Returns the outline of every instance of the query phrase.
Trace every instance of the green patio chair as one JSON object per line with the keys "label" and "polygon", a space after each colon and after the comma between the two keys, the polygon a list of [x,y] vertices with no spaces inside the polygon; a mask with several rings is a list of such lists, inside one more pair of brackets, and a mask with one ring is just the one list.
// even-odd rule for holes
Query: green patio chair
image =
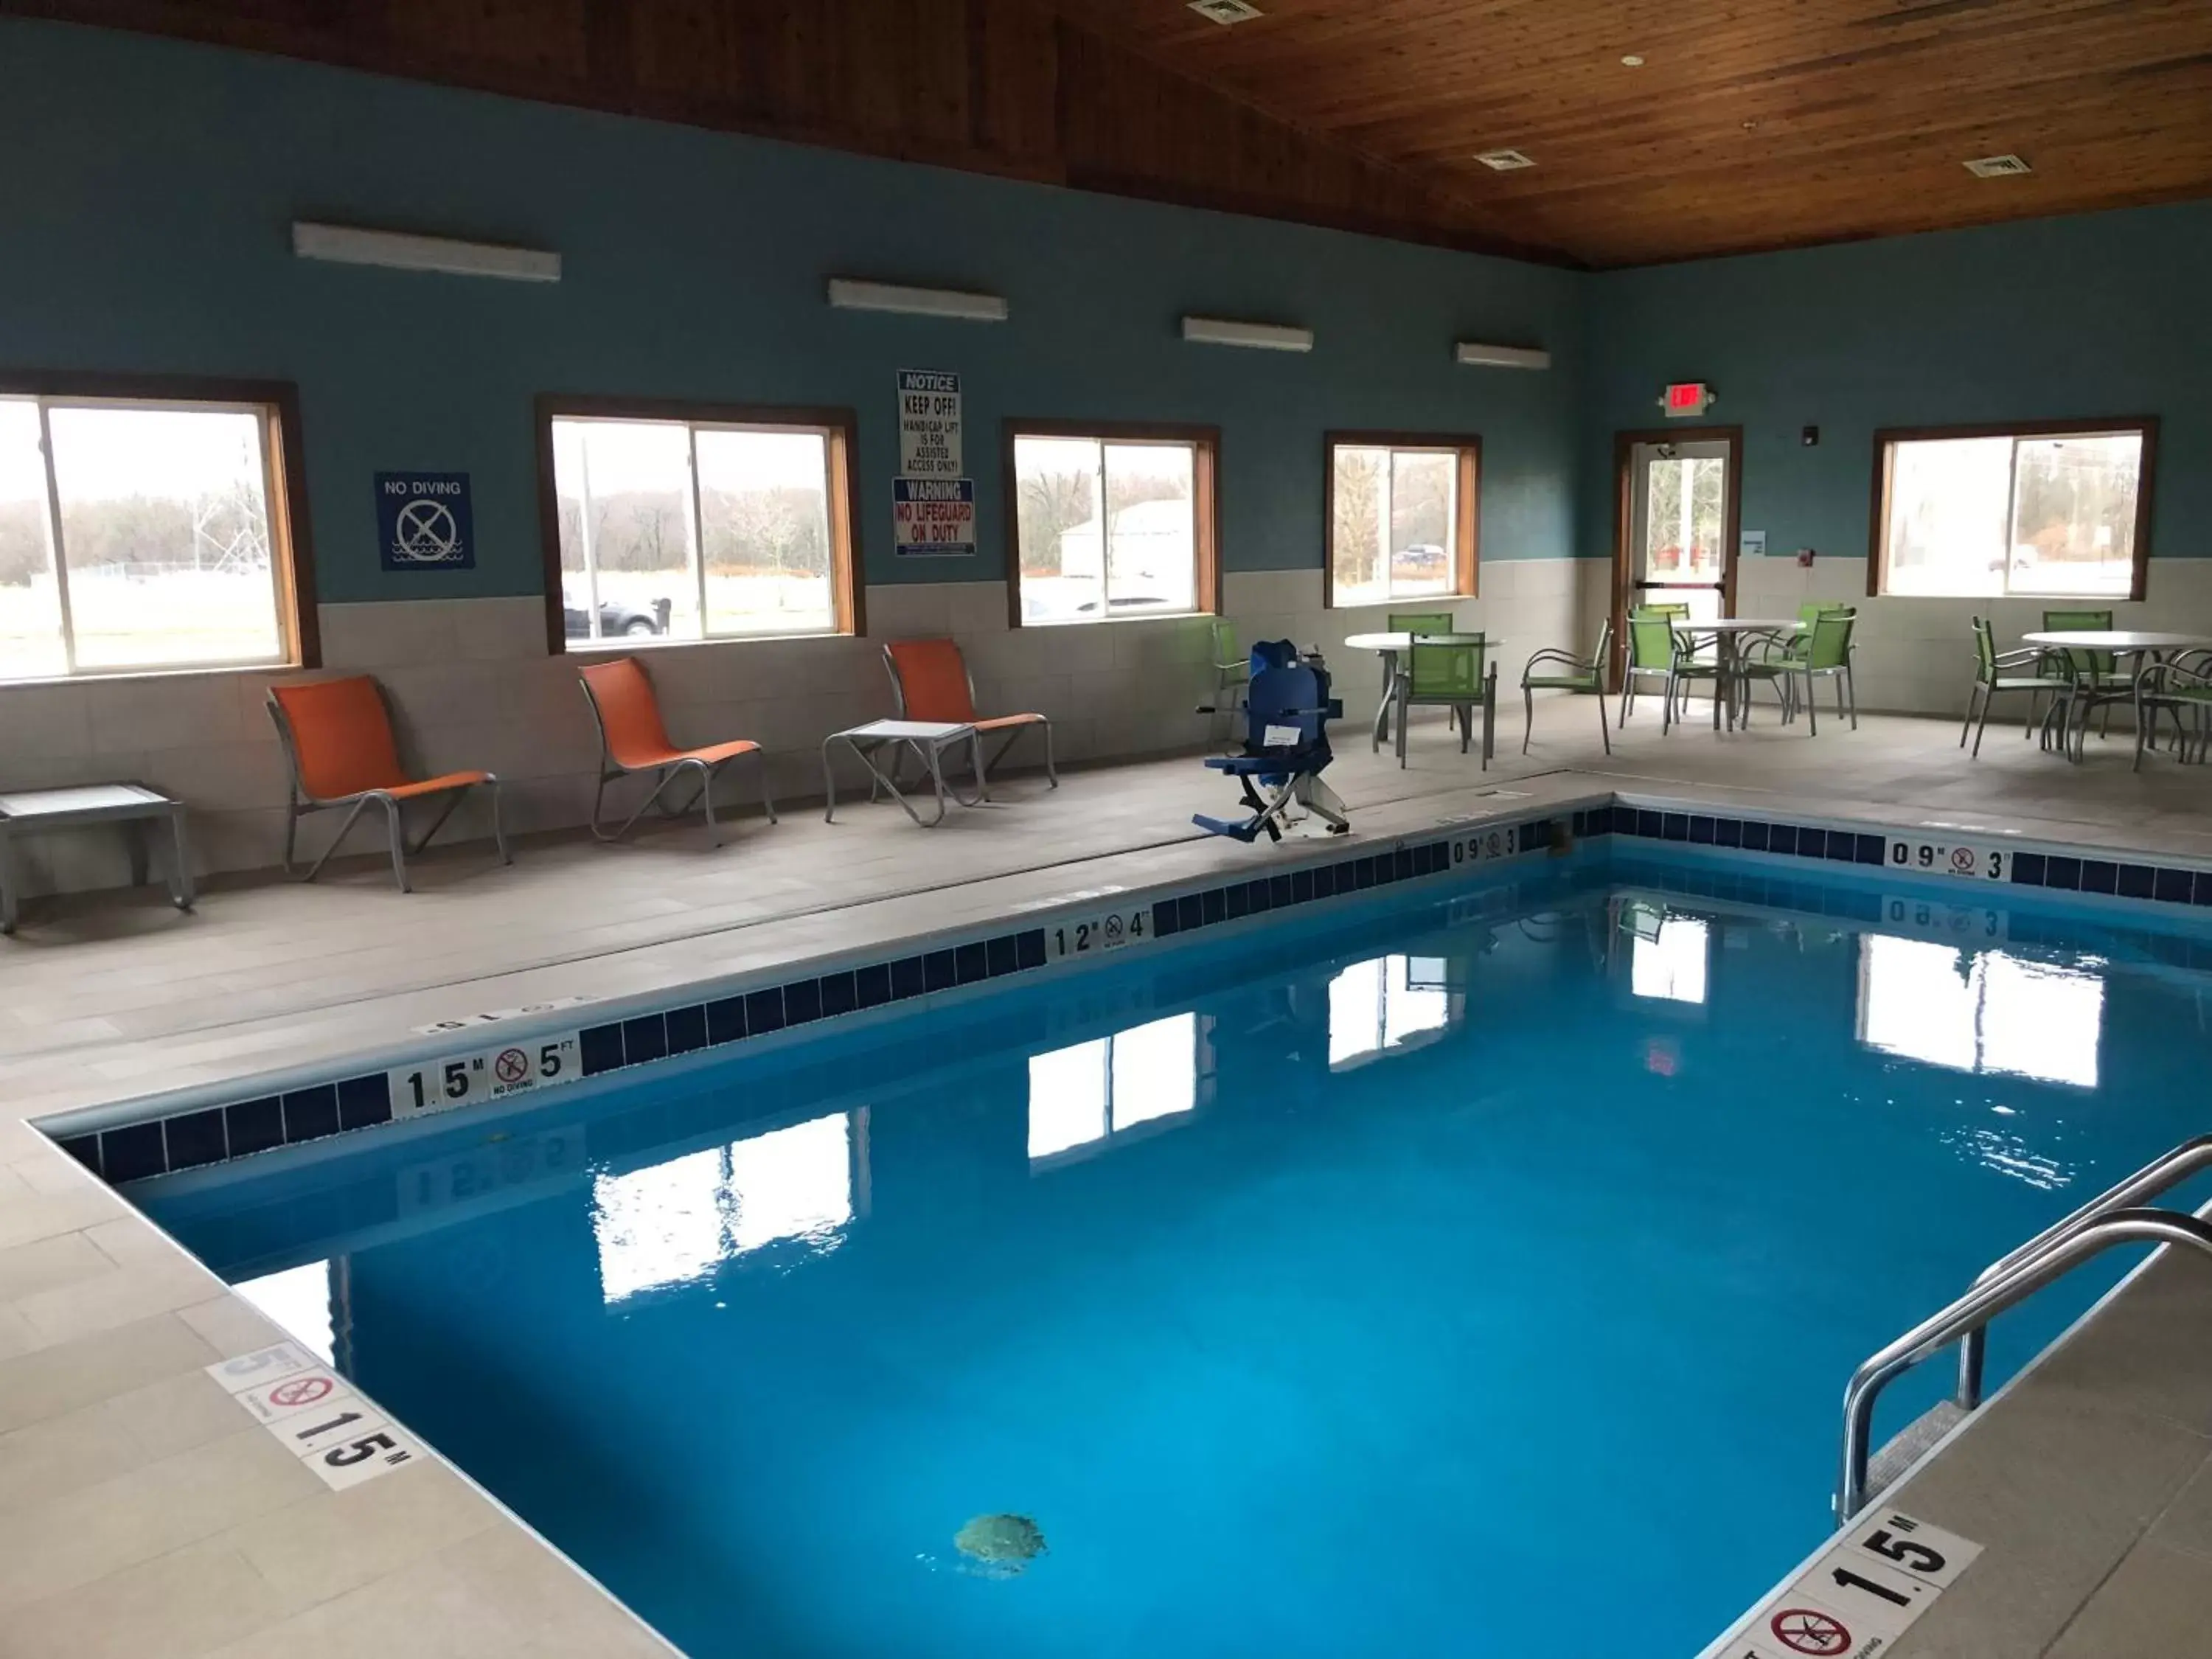
{"label": "green patio chair", "polygon": [[1476,634],[1469,642],[1431,645],[1415,641],[1407,653],[1408,660],[1398,680],[1396,732],[1397,754],[1401,768],[1407,764],[1407,731],[1410,709],[1417,705],[1439,706],[1449,708],[1461,733],[1462,754],[1466,753],[1473,739],[1473,715],[1477,705],[1484,709],[1483,766],[1486,769],[1493,741],[1496,665],[1487,659],[1486,640]]}
{"label": "green patio chair", "polygon": [[1456,619],[1451,612],[1434,612],[1386,613],[1388,631],[1419,635],[1451,634],[1459,630]]}
{"label": "green patio chair", "polygon": [[[2064,705],[2073,694],[2075,681],[2065,654],[2031,647],[2000,653],[1996,648],[1992,623],[1981,617],[1972,618],[1976,654],[1975,675],[1959,746],[1965,747],[1969,730],[1973,733],[1972,756],[1977,758],[1991,702],[1997,695],[2026,693],[2029,700],[2023,722],[2023,738],[2037,729],[2037,702],[2046,694],[2053,700],[2042,720],[2046,728],[2051,714]],[[2071,721],[2062,721],[2062,732]]]}
{"label": "green patio chair", "polygon": [[[2075,690],[2069,717],[2078,716],[2081,725],[2079,738],[2085,738],[2087,719],[2100,706],[2104,711],[2101,734],[2109,736],[2111,709],[2115,702],[2133,701],[2133,675],[2121,672],[2115,653],[2094,650],[2070,650],[2049,653],[2069,660]],[[2045,611],[2042,623],[2044,631],[2111,631],[2115,628],[2114,613],[2111,609],[2063,609]]]}
{"label": "green patio chair", "polygon": [[1211,623],[1211,647],[1216,684],[1211,702],[1213,712],[1209,722],[1210,740],[1225,744],[1233,734],[1236,711],[1242,702],[1242,691],[1249,680],[1249,659],[1240,649],[1235,628],[1227,621],[1217,619]]}
{"label": "green patio chair", "polygon": [[1608,617],[1602,626],[1594,653],[1584,659],[1563,648],[1548,647],[1534,653],[1524,667],[1522,682],[1527,714],[1522,752],[1528,754],[1533,726],[1533,690],[1543,689],[1595,696],[1606,754],[1611,753],[1602,682],[1611,635],[1611,623]]}
{"label": "green patio chair", "polygon": [[1784,721],[1795,717],[1797,684],[1802,681],[1804,704],[1813,735],[1817,735],[1817,706],[1814,681],[1825,678],[1835,682],[1838,715],[1848,713],[1854,730],[1857,729],[1855,684],[1851,667],[1851,640],[1856,621],[1856,611],[1838,607],[1820,612],[1804,639],[1802,656],[1744,662],[1740,668],[1747,685],[1767,681],[1784,693]]}
{"label": "green patio chair", "polygon": [[1660,607],[1641,606],[1630,612],[1627,629],[1629,647],[1624,670],[1622,700],[1617,720],[1624,727],[1633,709],[1638,678],[1662,679],[1668,702],[1662,718],[1662,733],[1672,719],[1678,687],[1677,663],[1680,659],[1690,672],[1678,678],[1682,680],[1717,679],[1717,672],[1712,664],[1697,662],[1675,629],[1674,622],[1687,618],[1687,606],[1670,605]]}
{"label": "green patio chair", "polygon": [[[2212,663],[2204,653],[2189,653],[2183,660],[2155,662],[2145,666],[2132,683],[2136,719],[2136,748],[2131,769],[2139,771],[2145,747],[2154,745],[2156,720],[2160,713],[2171,714],[2176,724],[2176,757],[2186,763],[2193,743],[2201,761],[2212,745],[2212,676],[2205,671]],[[2185,665],[2188,657],[2196,659],[2196,667]]]}

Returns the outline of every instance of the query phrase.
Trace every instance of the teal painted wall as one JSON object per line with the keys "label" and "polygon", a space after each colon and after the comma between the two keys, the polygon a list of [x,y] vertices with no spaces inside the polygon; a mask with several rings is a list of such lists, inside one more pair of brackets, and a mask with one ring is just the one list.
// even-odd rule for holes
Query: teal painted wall
{"label": "teal painted wall", "polygon": [[[1486,441],[1481,537],[1486,560],[1572,552],[1583,276],[1301,227],[1062,191],[450,90],[119,33],[14,20],[0,22],[0,366],[274,377],[300,385],[319,586],[326,600],[537,593],[542,585],[532,398],[542,391],[854,406],[859,417],[869,580],[999,580],[1002,571],[999,421],[1006,415],[1208,422],[1221,426],[1224,561],[1231,570],[1320,566],[1322,430],[1337,426],[1480,432]],[[975,560],[899,562],[889,551],[896,369],[948,368],[966,377],[968,467],[978,483],[981,549]],[[546,288],[309,264],[291,257],[288,226],[297,216],[389,226],[558,248],[565,278]],[[475,572],[382,574],[375,556],[371,474],[410,468],[471,472],[480,554]],[[832,272],[975,287],[1007,296],[1014,320],[997,327],[831,313],[822,296]],[[1297,322],[1317,331],[1309,357],[1185,345],[1175,332],[1186,311]],[[1556,366],[1545,374],[1462,369],[1449,360],[1452,341],[1467,337],[1548,345]]]}
{"label": "teal painted wall", "polygon": [[[1882,427],[2153,413],[2162,419],[2151,537],[2154,557],[2212,556],[2212,203],[2197,203],[1607,274],[1591,279],[1587,412],[1578,532],[1583,551],[1609,551],[1613,512],[1612,441],[1615,430],[1665,425],[1656,401],[1667,381],[1706,380],[1717,392],[1710,420],[1745,427],[1743,525],[1768,532],[1770,557],[1808,545],[1822,555],[1866,556],[1875,430]],[[1800,429],[1820,426],[1819,447],[1801,447]]]}

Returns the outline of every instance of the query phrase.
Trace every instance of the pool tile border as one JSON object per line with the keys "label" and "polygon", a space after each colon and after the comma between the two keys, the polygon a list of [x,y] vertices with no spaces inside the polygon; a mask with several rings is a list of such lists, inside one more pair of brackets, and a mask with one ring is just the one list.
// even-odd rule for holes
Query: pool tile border
{"label": "pool tile border", "polygon": [[[1034,925],[951,937],[876,959],[854,963],[583,1027],[579,1033],[581,1077],[586,1079],[959,988],[1025,975],[1052,965],[1045,921]],[[388,1122],[392,1116],[386,1069],[283,1093],[161,1115],[58,1139],[61,1147],[94,1173],[117,1185],[218,1164]],[[1156,939],[1179,936],[1269,913],[1463,869],[1469,836],[1487,839],[1501,860],[1550,852],[1564,811],[1525,820],[1470,820],[1432,838],[1418,836],[1238,881],[1183,884],[1154,897],[1140,890],[1126,896],[1127,912],[1146,912]],[[1046,915],[1097,907],[1053,905]]]}
{"label": "pool tile border", "polygon": [[[2179,912],[2212,908],[2212,868],[2109,858],[1959,827],[1940,832],[1964,842],[2002,843],[2009,860],[2002,880],[1962,879],[1890,862],[1893,841],[1930,839],[1930,827],[1809,822],[1805,813],[1716,812],[1663,799],[1655,805],[1615,794],[1608,804],[1554,808],[1536,817],[1459,817],[1443,822],[1440,834],[1418,836],[1238,880],[1187,882],[1117,896],[1127,915],[1146,915],[1155,940],[1175,938],[1288,909],[1468,868],[1467,848],[1485,842],[1490,859],[1522,859],[1604,838],[1747,855],[1745,871],[1689,873],[1691,890],[1718,897],[1764,898],[1864,921],[1881,919],[1879,896],[1853,888],[1817,892],[1789,881],[1790,867],[1847,868],[1954,889],[1959,903],[1983,903],[2019,890],[2108,896]],[[595,1078],[1054,966],[1047,928],[1097,904],[1056,903],[1024,919],[1030,926],[962,931],[872,960],[849,961],[787,979],[717,988],[718,994],[583,1027],[579,1034],[582,1078]],[[112,1185],[192,1170],[386,1124],[392,1117],[386,1073],[382,1069],[276,1094],[170,1112],[58,1138],[61,1147]],[[2160,955],[2183,967],[2212,969],[2212,941],[2178,940]],[[2042,935],[2033,918],[2015,918],[2011,937],[2026,942]]]}

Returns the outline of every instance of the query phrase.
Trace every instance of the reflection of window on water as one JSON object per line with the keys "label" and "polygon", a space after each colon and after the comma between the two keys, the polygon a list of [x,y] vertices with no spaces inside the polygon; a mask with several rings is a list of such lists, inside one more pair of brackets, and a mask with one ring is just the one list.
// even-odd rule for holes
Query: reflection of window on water
{"label": "reflection of window on water", "polygon": [[237,1293],[327,1364],[334,1363],[334,1329],[331,1262],[320,1261],[236,1284]]}
{"label": "reflection of window on water", "polygon": [[1706,1001],[1710,939],[1710,926],[1704,919],[1668,915],[1647,933],[1639,931],[1633,940],[1631,981],[1632,993],[1638,997],[1700,1005]]}
{"label": "reflection of window on water", "polygon": [[1138,1125],[1194,1111],[1198,1103],[1198,1030],[1195,1013],[1185,1013],[1030,1058],[1029,1155],[1032,1160],[1045,1159],[1132,1129]]}
{"label": "reflection of window on water", "polygon": [[2098,1081],[2104,985],[2096,974],[2033,963],[1996,950],[1968,954],[1942,945],[1870,934],[1861,941],[1858,1040],[1875,1049],[1961,1071],[2010,1074],[2093,1088]]}
{"label": "reflection of window on water", "polygon": [[1329,1063],[1332,1070],[1339,1070],[1442,1032],[1450,1024],[1450,993],[1445,987],[1444,963],[1442,958],[1393,955],[1352,965],[1332,978],[1329,993]]}
{"label": "reflection of window on water", "polygon": [[817,1253],[833,1249],[853,1215],[854,1148],[859,1139],[852,1117],[838,1113],[674,1159],[631,1174],[599,1176],[594,1180],[593,1217],[604,1297],[611,1303],[649,1289],[706,1278],[723,1261],[781,1240],[804,1239]]}

